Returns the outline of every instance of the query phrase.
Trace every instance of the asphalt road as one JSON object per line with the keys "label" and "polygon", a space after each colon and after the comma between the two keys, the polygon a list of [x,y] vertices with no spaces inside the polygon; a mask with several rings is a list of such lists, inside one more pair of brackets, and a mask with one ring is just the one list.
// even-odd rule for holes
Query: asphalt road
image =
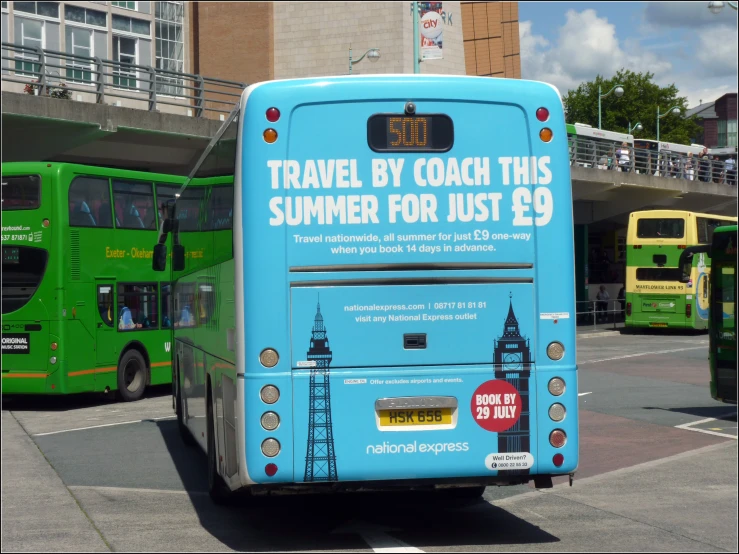
{"label": "asphalt road", "polygon": [[266,499],[254,504],[215,507],[208,498],[204,455],[185,447],[177,434],[168,387],[151,392],[144,400],[130,404],[113,403],[94,396],[54,399],[3,399],[2,480],[2,551],[90,550],[179,551],[376,550],[395,547],[405,551],[713,551],[737,551],[737,407],[713,401],[708,394],[707,336],[690,334],[606,335],[579,339],[580,465],[572,489],[563,483],[543,492],[525,486],[487,489],[484,500],[471,505],[444,505],[419,495],[376,495]]}

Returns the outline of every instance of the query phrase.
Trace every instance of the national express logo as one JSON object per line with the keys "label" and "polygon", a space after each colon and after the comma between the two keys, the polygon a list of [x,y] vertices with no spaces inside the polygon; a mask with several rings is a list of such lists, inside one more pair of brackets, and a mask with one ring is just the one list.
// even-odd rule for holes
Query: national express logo
{"label": "national express logo", "polygon": [[403,454],[413,454],[417,453],[438,455],[442,453],[465,452],[469,451],[469,442],[443,443],[420,443],[417,441],[405,444],[391,444],[386,441],[381,444],[367,446],[365,454],[372,455]]}

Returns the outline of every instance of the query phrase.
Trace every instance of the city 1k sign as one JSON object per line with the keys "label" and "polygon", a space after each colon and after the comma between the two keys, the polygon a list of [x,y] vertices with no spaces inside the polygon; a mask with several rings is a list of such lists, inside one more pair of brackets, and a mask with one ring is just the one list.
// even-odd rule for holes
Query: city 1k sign
{"label": "city 1k sign", "polygon": [[421,2],[420,20],[421,50],[422,60],[442,59],[443,28],[442,7],[442,2]]}

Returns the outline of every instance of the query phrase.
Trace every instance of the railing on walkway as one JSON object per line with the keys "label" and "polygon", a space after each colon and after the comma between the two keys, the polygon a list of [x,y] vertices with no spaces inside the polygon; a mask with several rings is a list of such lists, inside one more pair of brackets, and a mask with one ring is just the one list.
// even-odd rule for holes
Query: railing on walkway
{"label": "railing on walkway", "polygon": [[569,151],[571,165],[602,170],[612,170],[664,177],[731,185],[737,186],[736,159],[733,164],[727,164],[725,161],[672,152],[630,147],[578,137],[570,137]]}
{"label": "railing on walkway", "polygon": [[607,327],[615,329],[619,324],[623,324],[625,317],[625,300],[617,300],[600,301],[596,300],[590,301],[580,301],[576,302],[576,324],[578,327],[591,326],[595,329],[602,327]]}
{"label": "railing on walkway", "polygon": [[161,105],[191,109],[194,117],[206,117],[213,114],[228,114],[238,102],[246,85],[242,83],[155,68],[148,66],[84,56],[2,42],[2,81],[26,84],[26,90],[38,95],[49,95],[63,98],[71,96],[66,91],[84,93],[93,97],[95,103],[102,104],[108,97],[148,103],[148,111],[159,111]]}

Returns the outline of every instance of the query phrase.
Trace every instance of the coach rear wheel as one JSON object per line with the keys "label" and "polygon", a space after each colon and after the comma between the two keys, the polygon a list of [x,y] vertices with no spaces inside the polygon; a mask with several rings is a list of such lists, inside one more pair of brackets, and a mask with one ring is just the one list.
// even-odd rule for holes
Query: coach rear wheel
{"label": "coach rear wheel", "polygon": [[118,389],[118,393],[122,400],[127,401],[135,401],[142,397],[146,387],[147,377],[147,366],[143,356],[137,350],[131,349],[126,352],[121,359],[118,365],[117,379]]}

